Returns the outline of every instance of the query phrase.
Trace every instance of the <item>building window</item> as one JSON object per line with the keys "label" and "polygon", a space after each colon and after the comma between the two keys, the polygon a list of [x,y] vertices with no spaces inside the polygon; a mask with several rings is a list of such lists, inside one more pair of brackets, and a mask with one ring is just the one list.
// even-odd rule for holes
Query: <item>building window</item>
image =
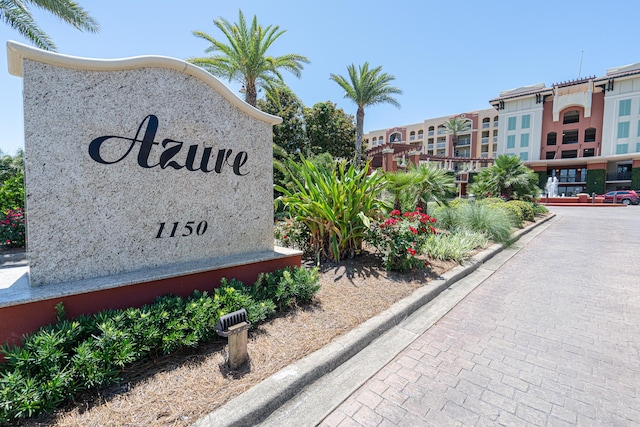
{"label": "building window", "polygon": [[547,144],[548,146],[552,145],[556,145],[557,137],[557,136],[556,132],[549,132],[547,135]]}
{"label": "building window", "polygon": [[515,135],[510,135],[508,136],[507,137],[507,147],[508,149],[512,149],[515,148]]}
{"label": "building window", "polygon": [[529,134],[527,133],[525,134],[521,134],[520,137],[520,147],[528,147],[529,145]]}
{"label": "building window", "polygon": [[556,152],[554,151],[547,151],[546,154],[546,158],[547,160],[554,159],[556,154]]}
{"label": "building window", "polygon": [[578,142],[578,130],[565,130],[563,133],[562,144],[577,144]]}
{"label": "building window", "polygon": [[595,149],[591,148],[587,149],[584,149],[583,152],[583,157],[594,157],[595,155]]}
{"label": "building window", "polygon": [[588,128],[585,130],[584,137],[584,142],[595,142],[596,140],[596,129],[594,128]]}
{"label": "building window", "polygon": [[394,133],[390,135],[390,142],[394,143],[398,143],[402,141],[400,133]]}
{"label": "building window", "polygon": [[483,118],[482,123],[482,128],[489,128],[490,126],[490,118]]}
{"label": "building window", "polygon": [[629,122],[618,122],[617,138],[628,138],[629,136]]}
{"label": "building window", "polygon": [[628,144],[620,144],[616,145],[616,154],[627,154],[628,152]]}
{"label": "building window", "polygon": [[415,131],[411,131],[410,134],[410,139],[411,141],[415,140]]}
{"label": "building window", "polygon": [[377,139],[378,138],[374,137],[372,139],[372,146],[376,146],[377,144]]}
{"label": "building window", "polygon": [[508,120],[508,129],[509,131],[517,129],[516,128],[516,117],[509,117]]}
{"label": "building window", "polygon": [[530,128],[530,116],[528,113],[527,115],[523,115],[521,121],[522,125],[521,127],[522,129],[526,129]]}
{"label": "building window", "polygon": [[496,127],[497,127],[499,122],[499,118],[498,116],[494,116],[493,121],[493,126]]}
{"label": "building window", "polygon": [[561,158],[565,159],[572,158],[577,158],[577,150],[566,150],[561,152]]}
{"label": "building window", "polygon": [[636,152],[640,152],[640,143],[639,141],[636,145]]}
{"label": "building window", "polygon": [[527,161],[528,159],[528,152],[521,152],[519,155],[521,160],[523,161]]}
{"label": "building window", "polygon": [[423,139],[423,130],[419,130],[418,133],[418,139]]}
{"label": "building window", "polygon": [[383,136],[380,136],[378,137],[379,145],[382,145],[384,143],[384,139]]}
{"label": "building window", "polygon": [[631,99],[627,99],[625,100],[620,100],[619,103],[619,115],[620,117],[625,116],[629,116],[631,111]]}
{"label": "building window", "polygon": [[579,122],[580,112],[577,110],[569,110],[564,114],[563,119],[563,124],[568,124],[577,123]]}

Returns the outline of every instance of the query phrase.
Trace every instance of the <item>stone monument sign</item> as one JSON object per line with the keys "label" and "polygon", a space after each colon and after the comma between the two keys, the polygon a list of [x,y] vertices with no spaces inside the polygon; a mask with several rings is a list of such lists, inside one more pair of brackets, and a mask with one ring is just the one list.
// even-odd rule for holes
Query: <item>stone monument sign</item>
{"label": "stone monument sign", "polygon": [[99,60],[73,57],[47,52],[9,41],[8,45],[10,73],[24,78],[25,166],[28,253],[31,286],[82,280],[172,265],[179,269],[182,264],[255,253],[273,251],[272,127],[282,119],[261,112],[245,103],[207,72],[183,61],[164,57],[140,57],[116,60]]}

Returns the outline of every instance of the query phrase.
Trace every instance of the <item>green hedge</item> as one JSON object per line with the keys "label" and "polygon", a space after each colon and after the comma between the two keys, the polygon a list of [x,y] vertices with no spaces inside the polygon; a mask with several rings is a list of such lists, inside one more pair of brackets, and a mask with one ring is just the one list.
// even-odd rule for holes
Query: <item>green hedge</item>
{"label": "green hedge", "polygon": [[601,169],[595,170],[596,169],[591,170],[587,169],[586,185],[585,190],[587,194],[593,194],[591,193],[601,194],[605,192],[606,181],[606,171]]}

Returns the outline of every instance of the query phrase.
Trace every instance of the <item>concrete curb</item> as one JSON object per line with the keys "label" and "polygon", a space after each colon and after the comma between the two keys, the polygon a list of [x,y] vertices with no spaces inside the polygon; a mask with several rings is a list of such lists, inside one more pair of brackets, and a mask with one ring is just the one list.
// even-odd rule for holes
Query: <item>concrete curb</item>
{"label": "concrete curb", "polygon": [[[376,339],[406,319],[413,313],[434,299],[452,285],[470,274],[503,250],[504,246],[500,244],[494,244],[476,255],[462,265],[458,266],[447,272],[432,286],[419,288],[411,295],[393,304],[389,309],[366,321],[346,334],[336,339],[322,348],[283,369],[199,420],[195,423],[193,427],[222,426],[232,427],[254,425],[264,420],[272,413],[296,395],[307,386],[338,367],[360,352]],[[550,215],[523,229],[517,231],[513,234],[512,243],[535,228],[554,218],[555,214]]]}

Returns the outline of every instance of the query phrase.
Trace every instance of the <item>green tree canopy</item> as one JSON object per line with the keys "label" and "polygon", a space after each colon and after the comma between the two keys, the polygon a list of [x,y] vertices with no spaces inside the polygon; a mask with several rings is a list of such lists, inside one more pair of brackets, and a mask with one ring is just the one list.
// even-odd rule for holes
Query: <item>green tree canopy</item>
{"label": "green tree canopy", "polygon": [[280,56],[271,56],[266,53],[272,45],[285,31],[276,26],[261,27],[254,14],[250,29],[240,9],[238,23],[231,23],[223,18],[213,21],[215,26],[222,32],[226,39],[226,43],[217,39],[202,31],[193,31],[194,36],[208,41],[211,45],[204,51],[214,55],[206,57],[190,58],[188,61],[203,68],[218,77],[241,83],[245,91],[245,101],[251,105],[256,106],[258,88],[266,89],[283,82],[281,70],[292,72],[296,77],[300,77],[303,64],[309,63],[308,58],[297,54],[288,54]]}
{"label": "green tree canopy", "polygon": [[309,142],[309,148],[312,154],[318,154],[324,152],[328,152],[334,157],[350,160],[354,157],[354,145],[355,127],[353,123],[353,116],[345,113],[342,109],[338,109],[334,103],[328,101],[315,104],[313,107],[305,109],[305,113],[306,131]]}
{"label": "green tree canopy", "polygon": [[400,108],[400,105],[393,95],[403,94],[400,89],[391,85],[395,77],[382,71],[381,65],[369,70],[369,63],[366,62],[357,68],[354,64],[347,66],[348,77],[344,77],[340,75],[331,74],[330,79],[336,82],[345,92],[344,98],[352,100],[357,106],[356,123],[355,158],[357,164],[361,161],[365,108],[376,104],[387,103]]}
{"label": "green tree canopy", "polygon": [[0,20],[30,41],[36,46],[42,49],[56,51],[56,46],[48,36],[36,23],[29,9],[32,6],[43,9],[78,29],[94,33],[98,32],[100,28],[98,23],[80,6],[75,1],[69,0],[0,0]]}
{"label": "green tree canopy", "polygon": [[305,129],[304,106],[298,97],[286,86],[279,86],[269,90],[266,95],[266,99],[257,101],[257,107],[264,112],[281,117],[283,122],[273,127],[273,142],[290,154],[301,152],[306,155],[308,152],[308,141]]}

